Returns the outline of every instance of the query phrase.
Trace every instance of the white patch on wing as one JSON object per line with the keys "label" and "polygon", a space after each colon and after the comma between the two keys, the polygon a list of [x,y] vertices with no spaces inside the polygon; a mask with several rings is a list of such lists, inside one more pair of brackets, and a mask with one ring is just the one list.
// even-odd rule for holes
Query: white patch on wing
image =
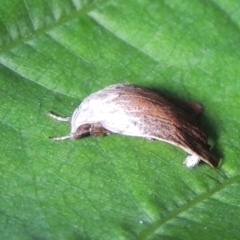
{"label": "white patch on wing", "polygon": [[[89,123],[89,124],[96,123],[100,123],[103,127],[112,132],[126,135],[137,136],[143,136],[144,133],[140,126],[139,121],[139,116],[132,116],[119,102],[114,100],[120,95],[117,93],[112,93],[104,94],[104,92],[98,92],[93,94],[86,98],[74,112],[71,119],[71,133],[76,132],[78,127],[84,124]],[[125,104],[128,104],[129,100],[126,100]]]}

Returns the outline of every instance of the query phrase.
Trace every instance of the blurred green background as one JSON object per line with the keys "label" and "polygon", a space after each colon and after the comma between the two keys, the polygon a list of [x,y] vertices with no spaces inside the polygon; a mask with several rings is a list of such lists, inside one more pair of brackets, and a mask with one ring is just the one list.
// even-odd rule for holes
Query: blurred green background
{"label": "blurred green background", "polygon": [[[0,151],[0,239],[168,239],[214,239],[239,239],[240,166],[239,125],[240,28],[240,3],[236,0],[203,1],[195,0],[150,1],[144,0],[116,1],[72,0],[5,0],[0,3],[0,131],[1,136]],[[45,113],[50,110],[62,116],[70,116],[82,100],[91,93],[111,84],[120,82],[152,87],[173,97],[201,102],[205,109],[202,125],[210,137],[214,153],[222,159],[216,170],[203,163],[193,169],[187,169],[182,163],[187,155],[180,149],[158,141],[150,142],[144,139],[117,135],[96,138],[90,137],[74,141],[52,142],[47,137],[68,134],[71,126],[51,120]]]}

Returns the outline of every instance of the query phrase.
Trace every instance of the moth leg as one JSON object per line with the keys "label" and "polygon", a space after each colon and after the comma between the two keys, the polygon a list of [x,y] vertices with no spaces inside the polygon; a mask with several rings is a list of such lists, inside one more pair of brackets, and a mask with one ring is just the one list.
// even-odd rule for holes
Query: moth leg
{"label": "moth leg", "polygon": [[72,138],[71,137],[70,133],[69,135],[56,137],[49,137],[49,139],[56,141],[60,141],[68,139]]}
{"label": "moth leg", "polygon": [[103,127],[100,123],[93,123],[95,124],[91,124],[90,131],[91,136],[95,136],[95,137],[106,134],[110,134],[111,132]]}
{"label": "moth leg", "polygon": [[[57,121],[70,122],[70,117],[61,117],[52,113],[53,112],[47,112],[47,115],[54,119],[59,120]],[[71,134],[69,134],[65,136],[53,137],[49,137],[51,140],[58,141],[69,139],[71,138]]]}
{"label": "moth leg", "polygon": [[199,157],[196,155],[191,155],[189,156],[185,159],[183,163],[189,168],[195,167],[200,161]]}
{"label": "moth leg", "polygon": [[90,134],[91,124],[82,124],[84,125],[80,125],[76,131],[77,132],[71,133],[69,135],[57,137],[50,137],[50,139],[54,140],[58,141],[56,140],[74,139],[80,138],[86,135]]}
{"label": "moth leg", "polygon": [[52,113],[53,112],[47,112],[47,115],[54,119],[59,120],[57,121],[70,122],[70,119],[72,118],[68,117],[61,117]]}

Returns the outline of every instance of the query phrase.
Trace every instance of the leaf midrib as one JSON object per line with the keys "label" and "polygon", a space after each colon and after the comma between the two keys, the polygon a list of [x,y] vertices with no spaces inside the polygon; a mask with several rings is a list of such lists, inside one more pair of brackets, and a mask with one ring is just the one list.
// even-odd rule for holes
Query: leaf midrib
{"label": "leaf midrib", "polygon": [[36,30],[32,29],[28,34],[12,41],[0,47],[0,54],[4,52],[6,52],[15,47],[21,44],[34,38],[36,38],[36,36],[40,35],[54,28],[76,18],[79,18],[79,16],[83,15],[91,11],[96,8],[99,4],[104,4],[102,3],[109,1],[107,0],[99,0],[87,6],[75,11],[76,12],[71,12],[71,14],[65,16],[53,22],[48,24],[48,25],[43,27]]}
{"label": "leaf midrib", "polygon": [[239,175],[229,178],[228,178],[223,182],[219,184],[214,188],[213,189],[198,196],[191,201],[185,204],[173,211],[168,215],[158,220],[152,224],[146,229],[142,231],[136,239],[137,240],[141,240],[146,239],[156,231],[162,226],[173,219],[174,219],[180,214],[188,210],[192,207],[205,200],[210,198],[214,194],[219,192],[226,188],[230,185],[240,181],[240,175]]}

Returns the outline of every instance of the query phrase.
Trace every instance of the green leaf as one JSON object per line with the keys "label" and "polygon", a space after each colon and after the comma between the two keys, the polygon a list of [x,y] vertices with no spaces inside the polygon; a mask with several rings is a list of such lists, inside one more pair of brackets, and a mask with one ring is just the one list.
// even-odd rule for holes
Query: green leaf
{"label": "green leaf", "polygon": [[[0,6],[0,102],[1,157],[0,166],[0,239],[194,239],[237,239],[239,235],[239,194],[240,169],[239,123],[240,115],[239,108],[240,8],[238,0],[200,1],[196,0],[174,1],[141,0],[121,1],[67,0],[33,1],[12,0],[2,2]],[[70,130],[67,124],[57,122],[47,116],[49,109],[62,116],[69,116],[86,96],[110,84],[128,82],[153,88],[179,99],[188,99],[200,102],[204,105],[203,127],[209,135],[213,146],[212,152],[222,159],[216,170],[203,163],[193,169],[188,169],[181,163],[187,155],[182,150],[158,141],[150,142],[144,139],[117,135],[96,138],[90,137],[72,141],[52,142],[47,136],[67,134]]]}

